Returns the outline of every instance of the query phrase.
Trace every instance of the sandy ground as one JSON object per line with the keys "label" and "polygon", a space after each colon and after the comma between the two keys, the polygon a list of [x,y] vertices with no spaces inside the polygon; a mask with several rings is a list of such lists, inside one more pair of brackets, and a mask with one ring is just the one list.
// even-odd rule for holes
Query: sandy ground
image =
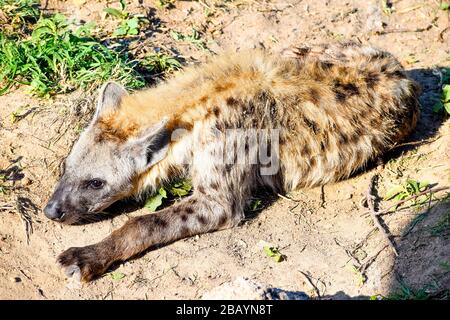
{"label": "sandy ground", "polygon": [[[383,223],[392,235],[400,256],[396,257],[359,203],[375,170],[374,165],[350,179],[324,188],[325,202],[321,201],[320,188],[296,191],[289,195],[294,201],[283,198],[276,199],[257,214],[253,214],[239,227],[179,241],[117,266],[115,271],[125,276],[117,281],[109,274],[80,288],[71,287],[55,262],[56,256],[68,247],[87,245],[102,239],[132,216],[145,214],[146,210],[123,205],[127,212],[94,224],[75,226],[60,225],[46,219],[41,211],[57,180],[59,165],[88,118],[93,97],[87,97],[80,93],[56,97],[52,101],[39,100],[28,95],[23,87],[0,97],[0,169],[9,179],[3,184],[11,189],[0,197],[0,299],[197,299],[216,286],[240,276],[245,276],[286,290],[303,291],[316,298],[317,294],[303,274],[308,274],[322,297],[339,299],[368,297],[376,294],[389,295],[403,287],[418,292],[422,290],[436,298],[448,298],[450,283],[449,203],[443,201],[382,216]],[[151,24],[134,49],[137,54],[145,54],[157,47],[169,50],[189,63],[205,60],[210,51],[197,49],[193,44],[176,42],[169,35],[169,29],[189,33],[192,26],[198,28],[212,53],[261,46],[275,50],[294,44],[351,39],[378,46],[395,54],[422,86],[422,113],[417,131],[409,140],[425,142],[398,148],[385,157],[385,166],[381,168],[377,191],[382,197],[389,188],[410,178],[442,186],[450,185],[450,120],[432,112],[433,98],[440,93],[438,67],[449,67],[450,36],[448,11],[438,10],[437,1],[394,1],[394,13],[384,14],[378,1],[315,1],[311,0],[259,1],[205,1],[176,1],[172,9],[157,8],[153,1],[129,1],[129,11],[149,14]],[[48,1],[46,9],[60,11],[77,19],[93,20],[106,28],[111,28],[111,22],[99,13],[105,6],[105,1]],[[278,264],[265,255],[260,246],[261,239],[277,246],[286,259]],[[10,114],[22,107],[33,110],[15,124],[10,121]],[[32,232],[27,242],[25,216],[18,214],[17,202],[31,221]],[[380,201],[381,208],[388,207],[389,201]],[[357,268],[364,269],[364,278]],[[411,64],[411,54],[417,61]]]}

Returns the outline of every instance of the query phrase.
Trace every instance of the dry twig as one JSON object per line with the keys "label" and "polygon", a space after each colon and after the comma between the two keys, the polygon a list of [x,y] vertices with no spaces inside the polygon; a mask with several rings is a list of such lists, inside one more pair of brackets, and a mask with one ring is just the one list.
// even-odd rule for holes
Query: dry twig
{"label": "dry twig", "polygon": [[370,214],[374,223],[378,229],[382,234],[386,240],[396,256],[398,256],[398,253],[393,242],[392,241],[388,233],[382,225],[378,217],[378,213],[375,209],[375,195],[374,197],[373,192],[375,185],[375,183],[378,177],[378,173],[376,173],[371,179],[368,190],[367,189],[366,196],[366,200],[369,211]]}
{"label": "dry twig", "polygon": [[385,245],[374,255],[364,263],[362,264],[358,267],[358,270],[362,275],[367,277],[365,273],[370,265],[372,264],[383,250],[386,249],[387,245]]}
{"label": "dry twig", "polygon": [[279,193],[276,194],[281,198],[285,200],[291,201],[297,203],[302,202],[299,200],[293,199],[283,195]]}
{"label": "dry twig", "polygon": [[310,276],[304,272],[299,270],[299,271],[305,278],[315,292],[318,298],[320,299],[321,297],[320,291],[317,287],[312,281]]}
{"label": "dry twig", "polygon": [[388,28],[384,30],[378,31],[377,30],[376,34],[381,35],[392,33],[406,33],[411,32],[413,33],[418,32],[422,32],[430,30],[433,26],[431,24],[424,28],[409,29],[407,28]]}

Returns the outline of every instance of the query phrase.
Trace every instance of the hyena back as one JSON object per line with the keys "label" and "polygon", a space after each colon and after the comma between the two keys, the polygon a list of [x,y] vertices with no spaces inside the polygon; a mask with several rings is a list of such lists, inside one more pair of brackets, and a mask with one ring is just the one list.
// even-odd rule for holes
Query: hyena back
{"label": "hyena back", "polygon": [[[146,190],[153,191],[174,177],[190,177],[194,188],[193,195],[155,213],[130,219],[126,224],[99,243],[81,248],[71,248],[59,255],[58,260],[69,276],[76,275],[87,281],[105,272],[113,262],[126,260],[154,245],[168,243],[181,238],[234,226],[242,220],[245,205],[254,190],[262,185],[276,192],[286,192],[296,188],[317,186],[345,178],[403,139],[414,129],[418,116],[418,86],[406,77],[401,66],[394,57],[384,51],[352,44],[340,44],[297,48],[278,56],[261,51],[225,55],[199,67],[193,67],[159,86],[130,95],[117,84],[107,83],[101,91],[93,120],[82,134],[66,160],[64,172],[44,212],[51,219],[72,223],[102,210],[119,199],[142,194]],[[239,161],[242,154],[247,161]]]}

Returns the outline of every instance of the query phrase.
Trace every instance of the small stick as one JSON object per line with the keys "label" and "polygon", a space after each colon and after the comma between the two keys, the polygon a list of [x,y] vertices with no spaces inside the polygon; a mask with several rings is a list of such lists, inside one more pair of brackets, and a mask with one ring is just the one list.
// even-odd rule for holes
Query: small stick
{"label": "small stick", "polygon": [[440,42],[444,42],[444,38],[443,37],[444,33],[448,31],[449,29],[450,31],[450,26],[449,26],[445,28],[439,33],[438,39]]}
{"label": "small stick", "polygon": [[281,194],[277,193],[278,196],[283,199],[294,202],[298,203],[302,201],[299,200],[296,200],[288,197]]}
{"label": "small stick", "polygon": [[422,32],[430,30],[432,27],[432,25],[428,25],[427,27],[423,28],[410,29],[404,28],[393,28],[387,29],[380,31],[376,32],[376,34],[381,35],[392,33],[398,33],[417,32]]}
{"label": "small stick", "polygon": [[304,272],[299,270],[300,273],[305,277],[307,281],[313,289],[314,290],[316,294],[319,299],[321,298],[320,292],[316,285],[315,286],[311,279],[309,275]]}
{"label": "small stick", "polygon": [[396,11],[397,14],[400,14],[407,13],[414,10],[418,9],[424,6],[423,4],[418,4],[420,5],[417,5],[403,9],[403,10]]}
{"label": "small stick", "polygon": [[11,205],[7,204],[1,204],[0,206],[0,210],[11,210],[15,208]]}
{"label": "small stick", "polygon": [[378,229],[382,234],[386,240],[396,256],[398,256],[398,253],[396,249],[387,232],[381,224],[378,218],[377,212],[374,207],[374,202],[375,196],[371,193],[374,188],[375,182],[378,176],[377,172],[371,179],[371,181],[369,185],[369,187],[366,193],[366,201],[370,211],[369,212],[371,216],[373,221]]}
{"label": "small stick", "polygon": [[343,249],[347,255],[349,257],[356,263],[354,264],[360,265],[360,263],[358,259],[352,253],[356,251],[354,249],[351,253],[350,250],[345,247],[338,242],[337,238],[334,238],[334,241],[336,244],[337,245]]}

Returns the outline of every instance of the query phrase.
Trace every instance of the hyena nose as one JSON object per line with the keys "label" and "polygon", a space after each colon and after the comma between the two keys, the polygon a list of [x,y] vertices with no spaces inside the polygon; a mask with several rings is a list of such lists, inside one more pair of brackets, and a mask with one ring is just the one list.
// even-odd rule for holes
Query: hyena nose
{"label": "hyena nose", "polygon": [[44,209],[44,213],[46,217],[52,220],[60,220],[64,217],[65,213],[61,208],[56,201],[50,201],[46,206]]}

